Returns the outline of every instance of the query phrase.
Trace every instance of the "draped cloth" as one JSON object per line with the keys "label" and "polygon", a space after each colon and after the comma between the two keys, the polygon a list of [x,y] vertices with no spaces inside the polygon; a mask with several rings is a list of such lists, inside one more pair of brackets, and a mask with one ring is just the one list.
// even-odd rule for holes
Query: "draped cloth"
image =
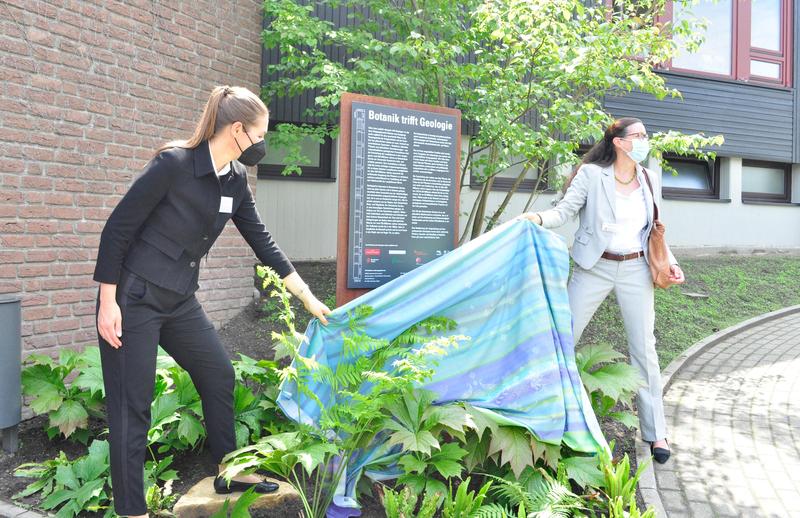
{"label": "draped cloth", "polygon": [[[564,443],[575,451],[596,452],[608,447],[581,382],[575,361],[571,316],[567,292],[569,262],[567,248],[560,236],[523,219],[510,221],[456,249],[336,309],[328,318],[330,324],[323,326],[315,319],[309,323],[301,353],[335,369],[338,362],[343,360],[343,333],[347,332],[347,313],[362,304],[371,306],[375,311],[363,321],[364,330],[370,337],[391,340],[414,324],[431,316],[444,316],[458,323],[453,335],[466,335],[469,339],[439,359],[434,375],[423,387],[437,394],[436,404],[464,401],[492,415],[498,422],[527,428],[541,441],[554,444]],[[317,403],[299,393],[293,384],[285,383],[279,395],[278,404],[290,418],[314,424],[321,413]],[[368,475],[382,479],[392,473],[369,473],[368,464],[392,452],[380,444],[376,444],[357,459],[350,459],[345,493],[351,494],[355,479],[366,466]],[[312,383],[309,388],[325,403],[333,401],[330,387]]]}

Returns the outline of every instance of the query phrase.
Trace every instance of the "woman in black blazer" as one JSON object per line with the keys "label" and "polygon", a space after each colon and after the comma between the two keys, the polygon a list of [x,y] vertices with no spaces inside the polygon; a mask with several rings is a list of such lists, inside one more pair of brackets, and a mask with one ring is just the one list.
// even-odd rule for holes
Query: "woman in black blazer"
{"label": "woman in black blazer", "polygon": [[[97,306],[97,318],[110,436],[112,478],[115,512],[124,516],[146,516],[143,474],[155,373],[155,361],[159,343],[190,375],[201,397],[210,448],[221,472],[223,455],[235,449],[233,402],[234,372],[213,325],[196,298],[200,259],[206,255],[230,218],[263,264],[272,267],[282,278],[290,292],[301,300],[307,310],[324,324],[330,310],[314,296],[261,222],[247,179],[245,166],[255,166],[264,156],[269,111],[260,98],[245,88],[223,86],[214,88],[193,134],[187,141],[173,142],[161,147],[113,211],[102,231],[94,277],[100,284]],[[252,474],[235,478],[228,485],[218,476],[213,485],[221,494],[254,486],[257,492],[274,492],[278,486]]]}

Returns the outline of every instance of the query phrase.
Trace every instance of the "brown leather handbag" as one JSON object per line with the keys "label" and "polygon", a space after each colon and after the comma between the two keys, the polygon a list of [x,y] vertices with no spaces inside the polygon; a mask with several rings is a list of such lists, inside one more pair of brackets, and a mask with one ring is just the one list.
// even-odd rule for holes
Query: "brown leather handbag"
{"label": "brown leather handbag", "polygon": [[665,226],[659,219],[659,210],[655,200],[654,191],[649,176],[649,172],[645,169],[644,176],[652,196],[654,221],[648,240],[648,262],[653,280],[654,286],[665,289],[676,284],[682,284],[684,281],[677,282],[670,277],[670,270],[669,255],[665,237]]}

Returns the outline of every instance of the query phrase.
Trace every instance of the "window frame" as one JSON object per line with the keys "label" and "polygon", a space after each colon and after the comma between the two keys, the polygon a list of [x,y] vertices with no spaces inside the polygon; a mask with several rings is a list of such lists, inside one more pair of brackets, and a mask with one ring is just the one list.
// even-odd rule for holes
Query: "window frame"
{"label": "window frame", "polygon": [[[515,178],[507,177],[495,176],[490,191],[509,192],[513,186],[516,180]],[[534,191],[541,171],[540,171],[536,178],[528,179],[530,178],[523,179],[515,192],[525,192],[529,193]],[[470,189],[482,189],[483,183],[478,181],[474,173],[470,170],[469,185]],[[537,191],[540,192],[551,192],[547,181],[542,181]]]}
{"label": "window frame", "polygon": [[[259,163],[257,167],[257,178],[269,180],[286,180],[320,182],[335,182],[336,178],[332,166],[332,138],[326,137],[323,143],[319,145],[319,166],[300,166],[302,173],[299,175],[295,174],[285,175],[281,174],[285,167],[284,165],[274,164],[263,164]],[[287,122],[281,121],[269,121],[269,131],[273,131],[276,125]]]}
{"label": "window frame", "polygon": [[[731,74],[723,74],[673,67],[672,59],[660,65],[657,69],[685,75],[716,79],[728,80],[755,85],[792,89],[793,83],[793,4],[792,0],[781,0],[781,52],[751,46],[752,0],[732,0],[731,55]],[[778,79],[754,75],[750,72],[752,59],[780,65],[781,77]],[[668,0],[665,4],[664,13],[657,18],[659,23],[671,22],[673,18],[673,0]]]}
{"label": "window frame", "polygon": [[743,203],[768,203],[791,204],[792,190],[792,163],[775,162],[763,160],[747,159],[742,159],[742,177],[744,176],[744,166],[761,167],[779,169],[783,169],[784,173],[784,194],[775,194],[759,192],[741,191],[741,199]]}
{"label": "window frame", "polygon": [[663,179],[664,172],[662,169],[662,197],[666,199],[701,200],[720,200],[720,194],[721,161],[719,157],[713,160],[705,160],[697,158],[678,155],[666,154],[661,158],[668,162],[679,162],[705,165],[708,171],[711,187],[708,189],[697,189],[670,187],[664,186]]}

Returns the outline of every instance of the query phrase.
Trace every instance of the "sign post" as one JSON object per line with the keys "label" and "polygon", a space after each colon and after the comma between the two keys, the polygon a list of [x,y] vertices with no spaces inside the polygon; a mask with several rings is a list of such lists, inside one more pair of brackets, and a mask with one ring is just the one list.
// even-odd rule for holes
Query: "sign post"
{"label": "sign post", "polygon": [[369,96],[345,93],[340,103],[339,176],[339,210],[337,260],[337,305],[341,305],[452,250],[457,245],[461,123],[460,110]]}

